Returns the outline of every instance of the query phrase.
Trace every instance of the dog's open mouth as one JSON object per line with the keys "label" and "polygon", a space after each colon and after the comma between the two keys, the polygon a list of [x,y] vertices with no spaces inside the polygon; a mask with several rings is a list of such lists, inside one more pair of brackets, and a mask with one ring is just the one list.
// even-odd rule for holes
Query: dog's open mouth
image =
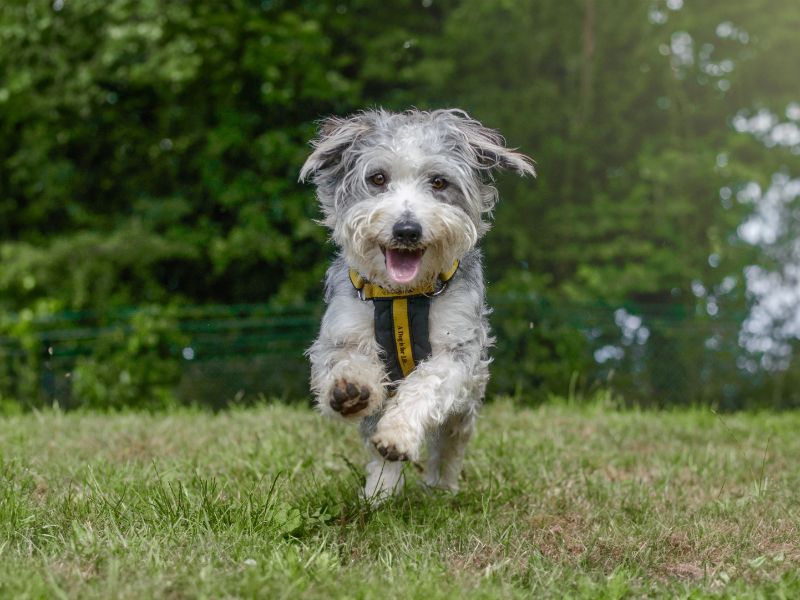
{"label": "dog's open mouth", "polygon": [[423,256],[425,249],[420,249],[412,250],[396,248],[386,248],[385,253],[387,270],[391,278],[398,284],[406,284],[412,281],[416,277],[419,272]]}

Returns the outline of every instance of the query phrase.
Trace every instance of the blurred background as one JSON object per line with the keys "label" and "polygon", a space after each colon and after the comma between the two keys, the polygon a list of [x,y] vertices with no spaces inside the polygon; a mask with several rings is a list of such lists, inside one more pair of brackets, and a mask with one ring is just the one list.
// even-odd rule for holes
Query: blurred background
{"label": "blurred background", "polygon": [[800,335],[800,112],[800,3],[793,0],[384,0],[301,1],[5,0],[0,8],[0,404],[4,411],[36,406],[155,407],[178,402],[219,406],[275,397],[308,402],[307,367],[302,352],[316,333],[322,309],[321,278],[333,250],[320,226],[312,188],[296,182],[319,118],[377,105],[392,109],[458,107],[505,134],[509,144],[537,159],[537,181],[502,177],[494,227],[483,243],[497,343],[491,391],[535,404],[557,395],[577,400],[605,392],[627,405],[709,405],[719,409],[800,407],[800,363],[795,356]]}

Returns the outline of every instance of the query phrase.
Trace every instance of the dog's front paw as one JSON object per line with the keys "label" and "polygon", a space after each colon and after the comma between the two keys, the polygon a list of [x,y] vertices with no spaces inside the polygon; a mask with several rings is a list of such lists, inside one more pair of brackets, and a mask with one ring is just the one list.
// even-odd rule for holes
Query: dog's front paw
{"label": "dog's front paw", "polygon": [[336,380],[332,389],[329,402],[332,409],[337,412],[346,417],[353,417],[358,415],[364,411],[369,407],[370,403],[371,392],[368,386],[363,385],[341,378]]}
{"label": "dog's front paw", "polygon": [[371,441],[380,455],[386,460],[391,461],[405,461],[409,460],[414,461],[418,459],[420,442],[419,437],[413,434],[412,430],[404,424],[398,424],[392,425],[389,423],[384,424],[383,421],[378,424],[378,431],[372,436]]}

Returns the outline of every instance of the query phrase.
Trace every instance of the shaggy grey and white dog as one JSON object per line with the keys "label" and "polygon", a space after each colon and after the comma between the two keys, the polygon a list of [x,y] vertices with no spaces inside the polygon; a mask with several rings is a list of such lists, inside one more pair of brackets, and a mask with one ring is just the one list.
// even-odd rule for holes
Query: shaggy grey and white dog
{"label": "shaggy grey and white dog", "polygon": [[[324,121],[299,178],[314,181],[326,225],[340,252],[326,274],[326,309],[319,336],[308,351],[312,367],[311,386],[321,413],[360,423],[360,431],[373,457],[367,468],[366,498],[382,499],[403,485],[402,460],[418,461],[422,444],[427,443],[429,457],[425,466],[425,482],[432,486],[456,491],[466,445],[472,435],[488,379],[490,336],[480,253],[475,245],[489,228],[487,220],[498,197],[491,178],[495,169],[510,169],[521,175],[534,173],[531,159],[506,147],[503,137],[457,109],[429,111],[409,110],[400,114],[371,109],[346,118],[331,117]],[[377,307],[354,286],[354,281],[367,282],[382,294],[431,298],[427,307],[427,355],[404,377],[393,379],[386,362],[391,345],[376,340]],[[405,352],[400,339],[397,352]]]}

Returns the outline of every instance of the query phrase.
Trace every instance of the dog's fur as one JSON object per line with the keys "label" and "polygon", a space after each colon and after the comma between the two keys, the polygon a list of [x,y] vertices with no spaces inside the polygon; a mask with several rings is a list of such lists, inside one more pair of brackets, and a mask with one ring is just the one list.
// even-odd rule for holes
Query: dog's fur
{"label": "dog's fur", "polygon": [[[493,341],[488,328],[480,250],[475,245],[489,228],[487,220],[498,197],[491,178],[494,169],[509,169],[521,175],[535,175],[531,159],[505,147],[504,138],[460,110],[408,111],[398,114],[378,109],[365,111],[346,118],[333,117],[323,121],[312,152],[302,168],[300,178],[314,180],[326,227],[341,252],[327,271],[325,291],[326,309],[319,336],[308,351],[312,367],[311,386],[321,413],[359,422],[362,436],[374,457],[367,467],[366,498],[381,499],[403,486],[402,460],[418,460],[422,444],[427,440],[429,457],[425,469],[426,484],[456,491],[466,445],[472,434],[489,375],[488,349]],[[424,283],[434,284],[439,274],[448,270],[456,258],[461,264],[445,292],[431,300],[429,328],[432,355],[397,385],[393,396],[375,336],[372,302],[361,301],[347,274],[352,267],[367,280],[392,291],[406,291]],[[400,221],[421,224],[421,239],[413,243],[413,251],[425,250],[413,281],[398,283],[387,268],[386,249],[408,248],[407,240],[401,243],[392,229]],[[433,186],[437,177],[447,182],[442,190]]]}

